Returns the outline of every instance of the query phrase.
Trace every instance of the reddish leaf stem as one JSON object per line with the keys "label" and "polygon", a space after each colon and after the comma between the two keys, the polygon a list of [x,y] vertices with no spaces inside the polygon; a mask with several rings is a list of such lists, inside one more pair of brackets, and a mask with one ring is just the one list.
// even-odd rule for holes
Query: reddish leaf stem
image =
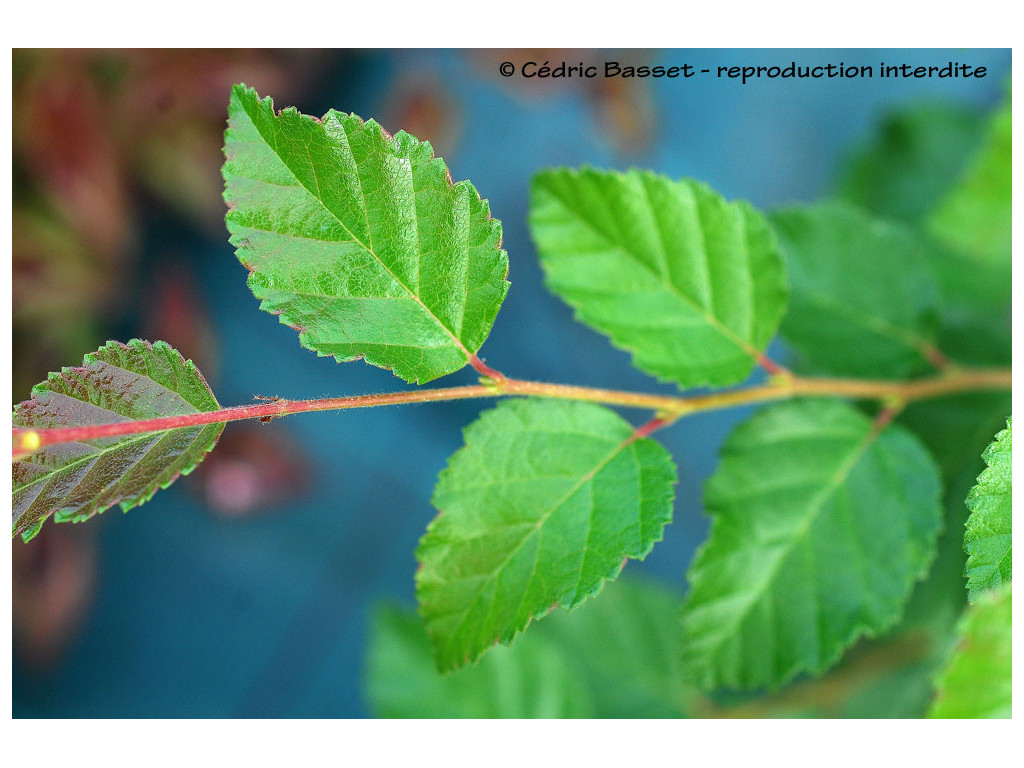
{"label": "reddish leaf stem", "polygon": [[676,420],[675,417],[655,417],[635,429],[632,438],[635,440],[645,438],[657,430],[669,425]]}
{"label": "reddish leaf stem", "polygon": [[760,353],[757,358],[757,363],[762,368],[771,376],[791,375],[789,370],[769,357],[765,353]]}
{"label": "reddish leaf stem", "polygon": [[507,380],[504,374],[486,365],[477,355],[474,354],[469,357],[469,364],[482,376],[496,382],[502,382]]}
{"label": "reddish leaf stem", "polygon": [[1008,390],[1011,386],[1011,371],[1007,369],[947,369],[936,376],[906,381],[805,378],[785,374],[767,384],[720,392],[689,396],[659,395],[509,379],[480,363],[487,371],[488,384],[308,400],[281,400],[202,413],[99,425],[45,429],[13,428],[14,458],[21,457],[48,445],[257,418],[277,417],[295,413],[516,395],[588,401],[623,407],[654,410],[659,416],[637,429],[637,437],[643,437],[687,414],[796,397],[840,397],[907,403],[917,400],[979,390]]}

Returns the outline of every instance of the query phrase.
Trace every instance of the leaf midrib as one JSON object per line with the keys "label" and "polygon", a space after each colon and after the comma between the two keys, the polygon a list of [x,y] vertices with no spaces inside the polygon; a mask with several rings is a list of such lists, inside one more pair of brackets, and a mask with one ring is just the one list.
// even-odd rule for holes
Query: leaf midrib
{"label": "leaf midrib", "polygon": [[[590,481],[621,452],[636,440],[635,435],[629,435],[592,469],[585,474],[547,510],[541,515],[533,526],[524,535],[517,544],[483,581],[476,593],[467,603],[467,607],[462,610],[460,621],[451,633],[451,637],[457,637],[464,627],[471,610],[478,602],[489,584],[495,580],[511,560],[522,548],[525,544],[550,518],[554,513],[583,487],[586,483]],[[521,600],[514,613],[517,614],[521,609],[540,560],[539,556],[535,558],[527,586],[521,592]],[[489,622],[483,622],[484,626]]]}
{"label": "leaf midrib", "polygon": [[856,323],[866,330],[911,349],[918,353],[925,361],[929,360],[926,350],[931,346],[931,342],[918,334],[897,325],[880,316],[860,310],[856,307],[839,299],[825,291],[816,289],[807,291],[813,302],[827,311],[831,310],[838,316]]}
{"label": "leaf midrib", "polygon": [[742,610],[737,612],[734,620],[730,622],[729,631],[725,633],[718,633],[721,640],[712,646],[717,654],[726,638],[735,637],[739,626],[759,599],[765,594],[777,575],[783,563],[793,552],[798,542],[802,541],[807,532],[820,515],[824,505],[846,479],[871,445],[882,432],[871,428],[853,449],[847,458],[842,461],[824,487],[811,500],[805,520],[798,526],[789,542],[774,560],[767,576],[759,582],[756,588],[748,591],[750,598],[745,601]]}
{"label": "leaf midrib", "polygon": [[[196,427],[175,427],[175,428],[146,433],[118,441],[114,444],[105,448],[88,443],[80,443],[96,449],[74,460],[39,475],[31,481],[14,490],[19,491],[32,486],[41,481],[50,479],[56,473],[113,450],[133,444],[155,434],[159,434],[163,438],[167,433],[181,429],[192,429]],[[95,362],[102,363],[107,366],[147,381],[159,388],[180,398],[182,402],[188,404],[194,409],[191,413],[201,413],[208,412],[186,398],[178,391],[166,386],[149,375],[115,364],[102,357],[96,357]],[[56,395],[60,395],[95,408],[130,422],[138,420],[100,405],[77,398],[64,392],[58,392],[48,387],[44,392]],[[80,367],[87,373],[92,372],[89,365]],[[34,462],[26,462],[43,468],[47,468]]]}
{"label": "leaf midrib", "polygon": [[[161,439],[169,433],[181,430],[198,429],[197,438],[207,426],[214,426],[223,422],[216,422],[212,424],[177,427],[158,431],[142,433],[138,436],[119,441],[115,444],[107,448],[97,448],[94,452],[84,454],[74,460],[39,475],[31,481],[14,489],[15,492],[19,492],[34,485],[39,482],[52,479],[53,475],[92,459],[98,458],[107,453],[119,450],[158,434]],[[190,447],[195,440],[190,441]]]}
{"label": "leaf midrib", "polygon": [[[274,145],[268,140],[250,113],[245,102],[242,101],[242,110],[266,146],[270,149],[301,187],[347,232],[354,242],[372,256],[381,267],[423,310],[451,339],[455,345],[465,356],[467,361],[471,359],[472,355],[455,333],[444,324],[427,306],[418,295],[398,277],[376,253],[373,248],[365,243],[326,205],[322,199],[305,185]],[[363,203],[362,207],[365,217],[367,216],[365,196],[362,191],[361,178],[358,171],[358,165],[353,159],[353,164],[356,170],[355,174],[359,182],[360,194]],[[367,236],[372,237],[367,218]],[[418,221],[417,222],[417,248],[419,248]],[[311,167],[315,176],[315,166],[311,159]],[[303,115],[302,119],[312,119]],[[418,214],[413,216],[418,220]]]}
{"label": "leaf midrib", "polygon": [[[584,218],[575,214],[572,208],[549,186],[545,184],[545,189],[551,197],[573,221],[578,222],[611,246],[611,250],[621,253],[655,279],[657,283],[667,288],[684,303],[742,352],[756,362],[760,357],[760,353],[752,343],[746,341],[707,310],[680,290],[672,281],[659,274],[635,255],[628,246],[613,239]],[[710,276],[708,273],[707,277],[709,296],[712,295]],[[701,245],[705,263],[708,258],[706,249]],[[652,209],[652,217],[656,215]],[[703,243],[703,229],[701,233]]]}

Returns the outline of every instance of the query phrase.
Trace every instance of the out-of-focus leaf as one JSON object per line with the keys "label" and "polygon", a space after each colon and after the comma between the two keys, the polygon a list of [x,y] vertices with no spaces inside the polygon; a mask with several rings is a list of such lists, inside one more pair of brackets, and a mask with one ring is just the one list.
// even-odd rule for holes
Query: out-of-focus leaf
{"label": "out-of-focus leaf", "polygon": [[301,344],[319,354],[347,362],[361,357],[411,382],[423,383],[463,368],[484,342],[507,291],[508,259],[501,247],[501,226],[469,181],[453,183],[444,161],[434,156],[431,146],[402,131],[392,138],[378,123],[332,110],[319,120],[289,108],[275,114],[272,101],[243,86],[234,86],[231,96],[223,173],[229,210],[226,220],[238,258],[250,271],[248,284],[264,310],[279,315],[282,322],[299,330]]}
{"label": "out-of-focus leaf", "polygon": [[929,716],[935,718],[1011,718],[1012,595],[1010,584],[986,594],[967,610],[960,626],[960,637],[957,647],[938,681],[938,695]]}
{"label": "out-of-focus leaf", "polygon": [[981,261],[1002,266],[1008,270],[1011,241],[1011,181],[1012,129],[1011,106],[1008,100],[994,116],[984,144],[973,159],[961,181],[946,195],[928,219],[928,229],[936,239]]}
{"label": "out-of-focus leaf", "polygon": [[903,377],[927,369],[935,357],[934,344],[937,337],[939,294],[938,284],[928,265],[928,246],[906,227],[873,219],[847,204],[829,203],[785,209],[771,215],[786,262],[791,285],[790,308],[780,330],[784,339],[795,347],[807,368],[832,374],[868,377]]}
{"label": "out-of-focus leaf", "polygon": [[26,321],[36,327],[49,321],[56,315],[92,316],[113,293],[114,276],[110,267],[87,250],[73,231],[51,211],[15,205],[12,230],[13,276],[12,284],[13,314],[16,321]]}
{"label": "out-of-focus leaf", "polygon": [[786,305],[785,274],[772,232],[762,216],[744,201],[730,203],[706,186],[691,180],[674,181],[654,173],[636,170],[623,173],[586,168],[542,171],[533,178],[530,224],[550,289],[571,304],[580,320],[611,337],[613,343],[631,352],[635,366],[648,373],[677,383],[682,387],[735,384],[747,377],[776,331]]}
{"label": "out-of-focus leaf", "polygon": [[942,324],[939,347],[956,362],[975,365],[1008,365],[1010,361],[1010,309],[1011,287],[1010,244],[1011,215],[1009,105],[996,114],[987,144],[979,151],[973,165],[959,185],[950,192],[929,221],[931,231],[941,247],[933,247],[930,262],[940,282],[943,299]]}
{"label": "out-of-focus leaf", "polygon": [[434,664],[430,643],[421,619],[413,611],[392,606],[378,609],[374,618],[368,662],[367,692],[375,716],[393,718],[563,718],[595,716],[587,681],[566,664],[565,656],[549,639],[531,634],[513,647],[496,649],[477,664],[449,675],[441,674]]}
{"label": "out-of-focus leaf", "polygon": [[929,262],[939,281],[942,297],[942,307],[938,345],[943,353],[960,364],[982,366],[1009,365],[1011,361],[1011,336],[1010,311],[1011,285],[1008,253],[1004,266],[982,262],[940,246],[935,246],[932,250]]}
{"label": "out-of-focus leaf", "polygon": [[366,691],[373,713],[382,717],[674,717],[688,714],[699,695],[682,681],[677,622],[679,599],[661,588],[630,577],[609,584],[601,596],[571,614],[555,614],[510,647],[498,647],[471,666],[446,676],[438,672],[423,624],[412,611],[395,607],[381,608],[375,616],[369,649]]}
{"label": "out-of-focus leaf", "polygon": [[[916,434],[934,457],[942,473],[944,484],[944,529],[939,539],[938,556],[927,579],[917,587],[907,610],[908,628],[924,626],[940,646],[949,642],[957,620],[966,605],[963,577],[966,562],[963,535],[967,511],[963,501],[984,466],[981,455],[995,433],[1004,426],[1012,406],[1009,392],[976,392],[926,400],[910,404],[898,417],[898,422]],[[1001,340],[999,313],[978,309],[979,334],[972,333],[966,314],[950,313],[948,300],[943,318],[946,328],[942,341],[942,351],[955,360],[980,365],[1004,365],[1010,362],[1010,347],[1008,334]],[[961,285],[970,282],[965,272]]]}
{"label": "out-of-focus leaf", "polygon": [[56,214],[97,262],[113,265],[121,260],[123,250],[134,238],[135,225],[130,197],[125,187],[125,160],[110,129],[108,110],[101,94],[72,53],[60,53],[55,60],[33,72],[21,86],[18,109],[13,110],[13,142],[17,164]]}
{"label": "out-of-focus leaf", "polygon": [[935,464],[917,440],[900,427],[890,426],[880,432],[865,415],[843,402],[806,400],[771,406],[738,427],[725,443],[719,468],[708,483],[705,502],[712,519],[711,533],[688,573],[691,588],[683,609],[684,664],[688,675],[704,689],[776,687],[803,671],[819,673],[835,663],[846,648],[861,635],[873,636],[891,627],[899,618],[913,586],[931,562],[941,521],[939,500],[941,485]]}
{"label": "out-of-focus leaf", "polygon": [[666,450],[652,439],[636,439],[631,426],[611,410],[593,404],[571,401],[509,400],[486,412],[465,430],[465,443],[441,473],[432,500],[440,511],[418,547],[417,594],[441,671],[449,671],[474,660],[497,642],[508,643],[535,618],[540,618],[557,605],[569,611],[600,590],[606,581],[617,577],[627,558],[644,558],[671,519],[676,468]]}
{"label": "out-of-focus leaf", "polygon": [[1012,575],[1012,491],[1011,483],[1012,420],[1008,419],[1006,429],[998,433],[983,455],[987,467],[979,476],[976,484],[967,497],[966,503],[971,512],[967,520],[964,546],[968,554],[966,569],[970,601],[974,603],[983,592],[1009,582]]}
{"label": "out-of-focus leaf", "polygon": [[945,192],[957,181],[970,156],[983,138],[984,118],[979,113],[956,105],[922,104],[888,115],[880,124],[868,144],[853,155],[847,163],[838,186],[841,197],[878,216],[915,223],[931,211]]}
{"label": "out-of-focus leaf", "polygon": [[[166,488],[181,474],[189,474],[214,446],[224,426],[218,424],[51,445],[13,463],[13,532],[31,540],[51,514],[57,522],[80,522],[118,503],[124,512],[147,501],[161,488]],[[81,367],[67,367],[33,388],[31,399],[14,406],[13,426],[39,429],[103,424],[212,411],[220,407],[198,369],[165,342],[150,343],[136,339],[126,344],[111,342],[85,357]]]}

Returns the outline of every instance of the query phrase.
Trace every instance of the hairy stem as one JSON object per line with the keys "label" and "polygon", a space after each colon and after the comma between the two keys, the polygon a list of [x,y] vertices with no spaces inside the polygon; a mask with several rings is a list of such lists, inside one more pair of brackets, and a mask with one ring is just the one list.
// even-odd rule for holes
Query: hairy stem
{"label": "hairy stem", "polygon": [[912,401],[979,390],[1008,390],[1011,386],[1011,371],[1007,369],[966,369],[950,367],[935,376],[907,381],[870,380],[797,377],[787,372],[775,377],[766,384],[728,391],[688,396],[669,396],[509,379],[490,369],[487,384],[307,400],[279,400],[253,405],[232,407],[210,412],[89,426],[43,429],[13,428],[14,457],[18,458],[48,445],[258,418],[264,420],[296,413],[505,396],[528,396],[586,401],[655,411],[655,420],[637,430],[641,436],[693,413],[799,397],[836,397],[877,400],[894,410]]}

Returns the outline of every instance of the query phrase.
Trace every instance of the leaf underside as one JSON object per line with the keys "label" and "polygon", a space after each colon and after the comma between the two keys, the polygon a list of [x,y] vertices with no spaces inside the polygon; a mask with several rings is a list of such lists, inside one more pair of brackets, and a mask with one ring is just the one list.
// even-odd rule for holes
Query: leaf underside
{"label": "leaf underside", "polygon": [[332,110],[319,120],[289,108],[275,114],[272,101],[243,86],[235,86],[231,95],[223,171],[228,228],[239,259],[250,271],[248,285],[264,309],[299,331],[302,346],[344,362],[362,358],[410,382],[425,382],[461,369],[484,342],[507,290],[508,259],[501,247],[501,226],[468,180],[453,184],[444,160],[434,157],[431,146],[400,130],[393,138],[375,122]]}
{"label": "leaf underside", "polygon": [[[218,424],[52,445],[13,463],[13,533],[28,540],[38,532],[46,518],[53,515],[56,522],[81,522],[119,503],[124,512],[149,500],[157,490],[168,486],[180,475],[189,474],[215,444],[225,425]],[[104,424],[212,411],[221,408],[199,370],[165,342],[151,343],[135,339],[126,344],[112,341],[84,358],[82,367],[67,367],[33,388],[31,398],[14,407],[13,426],[40,429]]]}
{"label": "leaf underside", "polygon": [[778,687],[801,671],[819,673],[832,665],[858,636],[876,634],[897,622],[915,580],[923,574],[932,559],[941,522],[939,475],[934,463],[916,439],[900,427],[890,426],[877,435],[869,419],[851,406],[838,401],[805,400],[765,408],[735,430],[724,445],[720,466],[707,485],[705,503],[712,520],[711,534],[688,572],[691,588],[683,609],[684,669],[704,689]]}
{"label": "leaf underside", "polygon": [[961,622],[957,647],[938,680],[938,694],[929,716],[933,718],[1010,718],[1012,714],[1012,600],[1011,585],[1007,584],[982,596],[979,601],[968,608]]}
{"label": "leaf underside", "polygon": [[465,446],[456,453],[441,474],[432,499],[439,512],[418,547],[417,595],[441,671],[448,671],[474,660],[497,642],[507,643],[534,618],[541,617],[556,605],[571,610],[619,574],[626,558],[643,558],[662,535],[663,526],[670,521],[676,471],[668,452],[652,439],[633,439],[633,428],[614,412],[591,403],[532,400],[506,400],[465,429]]}
{"label": "leaf underside", "polygon": [[969,599],[973,602],[985,591],[1010,582],[1012,574],[1012,469],[1011,461],[1012,445],[1012,420],[1008,419],[1006,429],[998,433],[983,455],[987,467],[981,474],[965,501],[970,512],[967,522],[964,545],[968,555],[965,574],[968,580]]}
{"label": "leaf underside", "polygon": [[891,377],[907,376],[930,369],[929,353],[938,335],[939,286],[929,267],[930,250],[908,227],[874,219],[846,204],[826,203],[780,210],[771,216],[787,266],[791,289],[790,306],[781,328],[782,337],[798,351],[806,368],[836,375]]}
{"label": "leaf underside", "polygon": [[634,365],[646,372],[684,387],[734,384],[746,378],[777,330],[787,302],[784,270],[772,233],[763,217],[744,201],[730,203],[704,185],[690,180],[674,181],[651,172],[634,170],[623,173],[584,168],[543,171],[534,177],[529,220],[549,288],[575,308],[578,319],[611,337],[614,344],[632,352]]}

